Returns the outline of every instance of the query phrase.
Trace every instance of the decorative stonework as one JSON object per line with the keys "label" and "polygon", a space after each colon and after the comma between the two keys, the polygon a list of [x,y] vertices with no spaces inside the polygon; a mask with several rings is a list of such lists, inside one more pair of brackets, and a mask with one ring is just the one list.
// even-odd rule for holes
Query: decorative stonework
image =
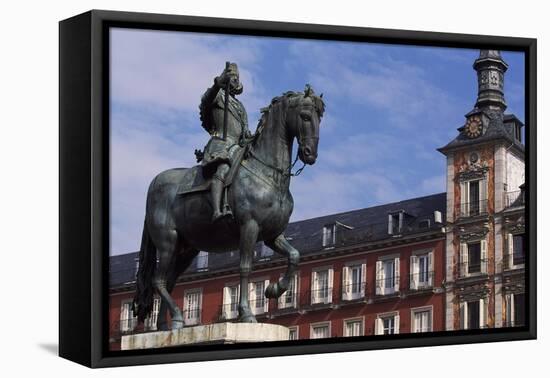
{"label": "decorative stonework", "polygon": [[460,242],[465,243],[474,241],[478,241],[485,238],[489,231],[489,227],[484,226],[482,227],[477,227],[474,229],[465,230],[464,228],[460,228],[458,233]]}
{"label": "decorative stonework", "polygon": [[461,287],[457,290],[456,295],[459,302],[466,301],[473,301],[481,299],[486,298],[491,294],[491,290],[487,282],[483,282],[481,283],[477,283],[466,286]]}
{"label": "decorative stonework", "polygon": [[518,234],[521,233],[525,233],[525,219],[523,215],[515,218],[509,217],[505,217],[505,228],[508,233]]}
{"label": "decorative stonework", "polygon": [[479,179],[483,179],[487,177],[487,175],[489,168],[485,165],[480,164],[476,163],[477,164],[472,164],[467,167],[463,167],[461,171],[457,177],[460,182],[471,180]]}

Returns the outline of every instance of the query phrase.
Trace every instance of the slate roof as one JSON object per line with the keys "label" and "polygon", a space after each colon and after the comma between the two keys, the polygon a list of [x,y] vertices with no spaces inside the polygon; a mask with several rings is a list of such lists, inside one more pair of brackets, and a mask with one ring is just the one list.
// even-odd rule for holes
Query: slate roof
{"label": "slate roof", "polygon": [[[458,136],[446,145],[437,150],[444,154],[450,150],[470,145],[473,145],[495,140],[502,139],[511,143],[522,152],[524,152],[524,146],[520,141],[515,138],[514,128],[514,124],[524,125],[514,114],[503,114],[497,111],[493,111],[491,112],[486,112],[490,119],[486,131],[480,136],[476,138],[469,138],[462,132],[463,126],[458,128],[459,133]],[[474,111],[479,111],[478,109],[474,109]]]}
{"label": "slate roof", "polygon": [[[323,230],[324,226],[336,225],[336,238],[334,247],[343,247],[365,243],[378,242],[396,238],[388,233],[388,214],[403,211],[403,225],[399,235],[407,236],[432,232],[437,230],[441,230],[442,224],[435,222],[434,211],[441,211],[441,220],[445,221],[446,193],[439,193],[432,195],[366,208],[289,223],[285,235],[293,246],[299,250],[302,256],[313,256],[327,253],[327,248],[323,246]],[[130,285],[135,281],[137,252],[127,254],[110,256],[110,287],[116,287]],[[208,272],[237,268],[239,263],[239,255],[235,251],[226,253],[214,254],[208,254]],[[201,272],[198,261],[194,261],[184,274],[196,274]],[[266,260],[266,255],[261,253],[262,244],[258,244],[255,262]]]}

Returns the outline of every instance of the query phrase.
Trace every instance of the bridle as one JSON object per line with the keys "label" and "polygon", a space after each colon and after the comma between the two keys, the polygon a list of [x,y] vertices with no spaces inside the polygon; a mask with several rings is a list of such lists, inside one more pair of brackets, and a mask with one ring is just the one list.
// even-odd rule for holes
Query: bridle
{"label": "bridle", "polygon": [[248,152],[248,154],[265,166],[272,169],[276,171],[284,177],[295,177],[299,176],[306,167],[306,163],[302,162],[304,164],[293,173],[292,170],[296,164],[299,158],[300,149],[304,142],[308,140],[317,140],[318,142],[319,137],[304,137],[302,129],[303,121],[301,121],[298,126],[298,133],[297,137],[298,143],[298,147],[295,158],[293,162],[289,164],[288,168],[284,169],[275,166],[264,161],[259,157],[250,149]]}

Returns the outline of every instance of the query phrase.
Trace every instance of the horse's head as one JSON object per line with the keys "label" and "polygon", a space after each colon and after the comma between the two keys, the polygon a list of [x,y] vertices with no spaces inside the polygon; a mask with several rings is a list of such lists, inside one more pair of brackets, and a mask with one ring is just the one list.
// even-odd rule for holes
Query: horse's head
{"label": "horse's head", "polygon": [[298,141],[298,155],[301,161],[306,164],[314,164],[316,160],[318,147],[320,122],[324,112],[324,103],[321,96],[316,96],[310,85],[306,85],[304,93],[292,93],[289,97],[289,105],[287,109],[286,119],[286,123],[291,135],[296,137]]}

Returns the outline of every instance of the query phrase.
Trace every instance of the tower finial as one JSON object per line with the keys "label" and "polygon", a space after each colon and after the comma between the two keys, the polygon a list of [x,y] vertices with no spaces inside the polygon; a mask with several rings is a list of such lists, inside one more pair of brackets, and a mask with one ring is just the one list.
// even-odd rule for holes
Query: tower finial
{"label": "tower finial", "polygon": [[504,74],[507,70],[508,66],[502,58],[499,50],[480,50],[480,54],[473,64],[473,68],[477,71],[478,79],[478,95],[476,103],[476,108],[504,111],[506,108],[506,103],[504,97]]}

